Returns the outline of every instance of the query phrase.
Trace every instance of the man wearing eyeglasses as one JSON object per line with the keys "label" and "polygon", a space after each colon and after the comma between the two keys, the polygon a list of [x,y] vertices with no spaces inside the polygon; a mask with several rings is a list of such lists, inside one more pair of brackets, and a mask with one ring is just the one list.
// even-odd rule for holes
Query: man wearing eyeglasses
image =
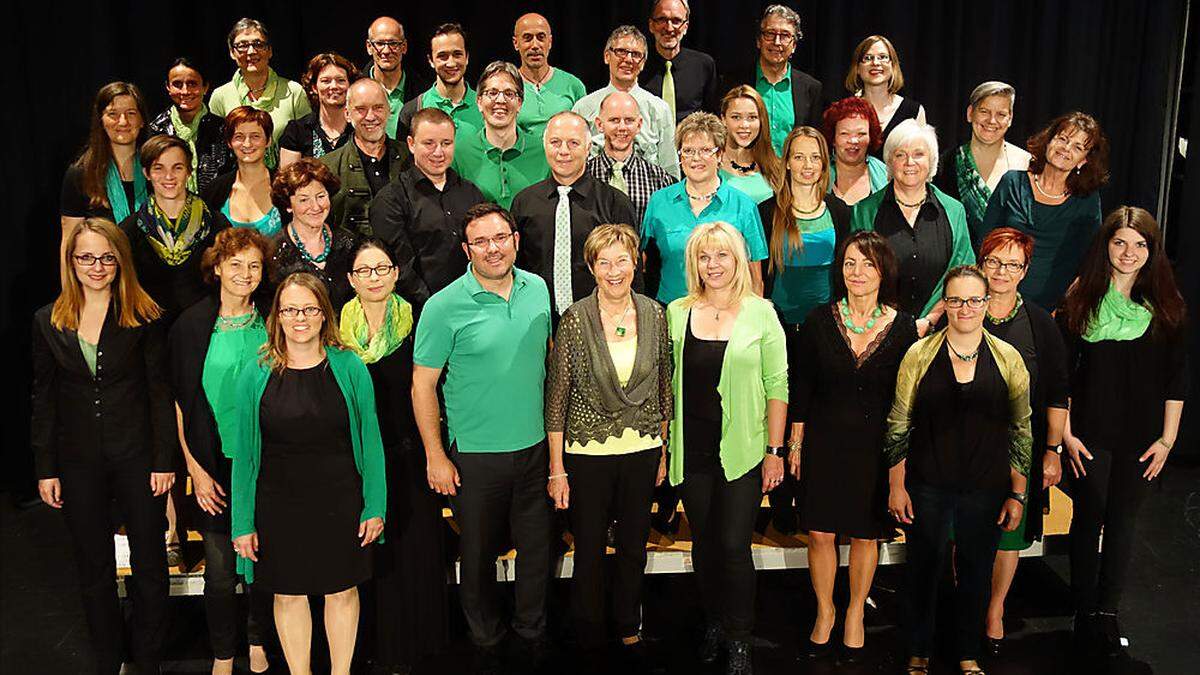
{"label": "man wearing eyeglasses", "polygon": [[407,43],[403,26],[395,19],[386,15],[376,19],[370,26],[367,33],[366,46],[367,53],[371,56],[372,62],[364,71],[366,76],[374,79],[382,85],[387,95],[390,109],[390,113],[386,131],[389,138],[396,139],[400,112],[406,100],[406,93],[411,83],[402,66],[403,59],[407,51]]}
{"label": "man wearing eyeglasses", "polygon": [[560,68],[552,67],[547,60],[554,40],[548,20],[539,14],[529,13],[518,18],[514,27],[513,45],[520,58],[519,71],[524,83],[524,98],[518,118],[518,124],[537,140],[541,139],[548,120],[559,112],[567,111],[587,93],[584,85],[576,76]]}
{"label": "man wearing eyeglasses", "polygon": [[604,50],[604,60],[609,69],[610,81],[608,85],[580,99],[572,109],[592,124],[593,155],[603,150],[604,137],[594,123],[604,99],[615,90],[629,93],[637,102],[643,121],[635,139],[635,152],[648,161],[661,167],[674,178],[679,179],[679,162],[674,143],[675,119],[666,103],[662,99],[638,85],[638,78],[645,63],[648,46],[645,36],[635,27],[623,24],[611,33]]}
{"label": "man wearing eyeglasses", "polygon": [[646,90],[664,100],[674,115],[677,123],[691,113],[700,110],[716,112],[719,105],[718,78],[714,59],[708,54],[681,46],[688,29],[690,18],[690,8],[687,0],[658,0],[652,8],[649,20],[649,30],[654,39],[654,49],[649,51],[644,72],[643,85]]}
{"label": "man wearing eyeglasses", "polygon": [[822,85],[818,80],[792,66],[789,61],[803,35],[800,27],[801,17],[792,9],[784,5],[776,4],[767,7],[760,22],[757,43],[759,54],[753,78],[746,83],[754,87],[763,98],[769,117],[772,144],[777,154],[782,154],[784,140],[793,128],[806,125],[821,129]]}
{"label": "man wearing eyeglasses", "polygon": [[494,61],[485,68],[478,82],[477,107],[483,121],[482,129],[458,128],[455,141],[456,147],[453,167],[459,174],[470,178],[488,199],[508,209],[517,193],[547,176],[548,168],[540,140],[519,127],[517,120],[523,103],[524,85],[517,67],[505,61]]}
{"label": "man wearing eyeglasses", "polygon": [[427,90],[405,103],[400,112],[396,133],[401,139],[408,135],[410,120],[417,111],[429,107],[437,107],[451,116],[457,129],[482,127],[483,123],[476,105],[476,92],[467,83],[465,78],[469,60],[465,31],[461,25],[456,23],[445,23],[436,28],[430,40],[430,49],[428,61],[436,76],[434,84]]}

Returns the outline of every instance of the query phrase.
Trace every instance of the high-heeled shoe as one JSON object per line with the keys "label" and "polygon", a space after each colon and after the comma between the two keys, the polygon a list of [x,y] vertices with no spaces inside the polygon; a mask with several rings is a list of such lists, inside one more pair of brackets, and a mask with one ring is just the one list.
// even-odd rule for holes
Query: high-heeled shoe
{"label": "high-heeled shoe", "polygon": [[832,640],[828,640],[823,643],[816,643],[809,638],[805,642],[805,647],[801,653],[804,658],[812,660],[822,659],[830,655],[832,648]]}
{"label": "high-heeled shoe", "polygon": [[865,646],[853,647],[846,645],[843,643],[839,645],[838,660],[841,663],[846,664],[861,663],[865,650]]}
{"label": "high-heeled shoe", "polygon": [[715,663],[719,655],[723,641],[723,637],[721,627],[715,624],[710,624],[706,629],[705,633],[698,651],[698,660],[705,665]]}
{"label": "high-heeled shoe", "polygon": [[1005,638],[995,638],[985,635],[984,638],[984,650],[987,655],[993,657],[998,657],[1003,653]]}
{"label": "high-heeled shoe", "polygon": [[750,643],[745,641],[730,641],[728,648],[729,652],[726,670],[726,675],[753,675],[751,648]]}

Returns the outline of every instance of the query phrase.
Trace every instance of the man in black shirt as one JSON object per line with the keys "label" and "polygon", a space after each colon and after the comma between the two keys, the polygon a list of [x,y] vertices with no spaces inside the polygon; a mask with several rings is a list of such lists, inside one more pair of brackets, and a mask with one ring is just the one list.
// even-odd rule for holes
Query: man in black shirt
{"label": "man in black shirt", "polygon": [[558,317],[574,302],[590,294],[595,288],[595,279],[584,261],[583,246],[589,234],[598,224],[621,223],[636,226],[633,206],[628,197],[616,189],[593,178],[584,171],[590,144],[589,124],[577,113],[563,112],[551,118],[546,127],[544,138],[545,152],[552,176],[523,190],[514,197],[511,211],[521,237],[517,260],[518,267],[539,275],[546,281],[551,297],[552,316]]}
{"label": "man in black shirt", "polygon": [[354,130],[353,141],[320,158],[341,183],[341,189],[331,199],[329,223],[341,226],[357,234],[368,236],[372,234],[369,217],[371,199],[408,163],[409,151],[400,143],[386,136],[387,124],[390,111],[386,90],[377,81],[365,77],[352,84],[347,94],[346,115]]}
{"label": "man in black shirt", "polygon": [[370,225],[375,234],[390,247],[399,269],[396,291],[419,309],[429,297],[462,275],[465,264],[458,227],[467,209],[487,199],[474,184],[462,178],[450,168],[454,155],[455,126],[451,117],[439,108],[425,108],[413,115],[407,146],[413,157],[413,165],[403,171],[374,198],[370,212]]}
{"label": "man in black shirt", "polygon": [[677,122],[693,112],[704,110],[715,113],[719,104],[718,78],[714,59],[706,53],[682,47],[681,42],[687,31],[690,18],[690,9],[687,0],[659,0],[653,5],[649,22],[649,30],[654,39],[654,49],[649,52],[643,73],[645,89],[667,102]]}

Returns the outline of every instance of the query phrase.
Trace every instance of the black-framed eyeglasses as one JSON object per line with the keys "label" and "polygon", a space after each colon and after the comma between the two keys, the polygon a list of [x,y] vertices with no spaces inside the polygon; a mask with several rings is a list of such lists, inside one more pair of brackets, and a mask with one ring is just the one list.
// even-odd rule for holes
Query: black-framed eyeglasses
{"label": "black-framed eyeglasses", "polygon": [[796,38],[796,34],[785,31],[778,31],[764,30],[760,32],[761,39],[768,43],[778,42],[785,45],[793,42]]}
{"label": "black-framed eyeglasses", "polygon": [[503,89],[489,88],[480,92],[479,96],[490,102],[498,101],[502,95],[505,100],[511,101],[518,100],[522,98],[523,92],[513,89]]}
{"label": "black-framed eyeglasses", "polygon": [[651,21],[660,26],[669,25],[672,27],[677,28],[689,22],[687,18],[660,16],[651,17]]}
{"label": "black-framed eyeglasses", "polygon": [[367,40],[377,51],[393,50],[394,51],[398,50],[406,44],[406,40]]}
{"label": "black-framed eyeglasses", "polygon": [[499,249],[503,249],[512,239],[514,235],[512,232],[498,234],[490,238],[481,237],[476,238],[468,242],[468,246],[479,251],[488,251],[489,245],[493,244]]}
{"label": "black-framed eyeglasses", "polygon": [[1016,274],[1025,269],[1026,264],[1018,262],[1005,262],[991,256],[988,256],[983,259],[983,266],[989,270],[994,271],[1003,269],[1006,273]]}
{"label": "black-framed eyeglasses", "polygon": [[92,267],[97,261],[104,267],[112,267],[118,265],[119,260],[115,254],[111,253],[106,253],[98,256],[88,253],[72,255],[77,264],[84,267]]}
{"label": "black-framed eyeglasses", "polygon": [[236,42],[233,45],[234,51],[240,54],[247,54],[252,47],[256,51],[262,51],[269,46],[269,42],[262,40],[252,40],[254,41]]}
{"label": "black-framed eyeglasses", "polygon": [[891,56],[888,54],[863,54],[860,58],[860,64],[867,64],[876,63],[883,64],[887,64],[891,62]]}
{"label": "black-framed eyeglasses", "polygon": [[946,296],[943,299],[947,307],[954,309],[960,309],[964,304],[973,309],[979,309],[983,307],[988,303],[990,296],[976,296],[967,298],[963,298],[955,296]]}
{"label": "black-framed eyeglasses", "polygon": [[381,263],[373,267],[365,266],[352,269],[351,271],[358,279],[368,279],[373,273],[380,277],[383,277],[391,273],[397,267],[389,263]]}
{"label": "black-framed eyeglasses", "polygon": [[620,60],[628,59],[634,63],[639,63],[645,58],[646,54],[638,51],[622,48],[610,48],[609,51]]}
{"label": "black-framed eyeglasses", "polygon": [[293,319],[299,317],[302,313],[305,317],[314,318],[323,315],[323,310],[318,306],[294,307],[290,306],[288,307],[283,307],[278,310],[278,314],[283,317]]}

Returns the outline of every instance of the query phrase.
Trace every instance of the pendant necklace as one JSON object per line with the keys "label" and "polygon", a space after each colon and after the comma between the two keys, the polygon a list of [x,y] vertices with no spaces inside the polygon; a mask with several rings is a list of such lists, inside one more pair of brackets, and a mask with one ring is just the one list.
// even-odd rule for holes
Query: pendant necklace
{"label": "pendant necklace", "polygon": [[979,348],[978,345],[974,352],[966,355],[960,354],[955,348],[951,342],[947,339],[946,342],[954,356],[965,362],[968,362],[976,360],[979,354]]}
{"label": "pendant necklace", "polygon": [[628,331],[624,326],[624,322],[629,312],[633,305],[632,301],[630,301],[620,315],[614,315],[604,312],[607,317],[615,324],[614,333],[616,337],[624,337]]}
{"label": "pendant necklace", "polygon": [[861,327],[855,325],[851,317],[847,299],[845,298],[839,301],[840,311],[843,318],[843,324],[847,329],[856,334],[860,335],[874,328],[878,319],[883,313],[882,305],[878,304],[872,311],[870,318],[866,321],[865,325]]}

